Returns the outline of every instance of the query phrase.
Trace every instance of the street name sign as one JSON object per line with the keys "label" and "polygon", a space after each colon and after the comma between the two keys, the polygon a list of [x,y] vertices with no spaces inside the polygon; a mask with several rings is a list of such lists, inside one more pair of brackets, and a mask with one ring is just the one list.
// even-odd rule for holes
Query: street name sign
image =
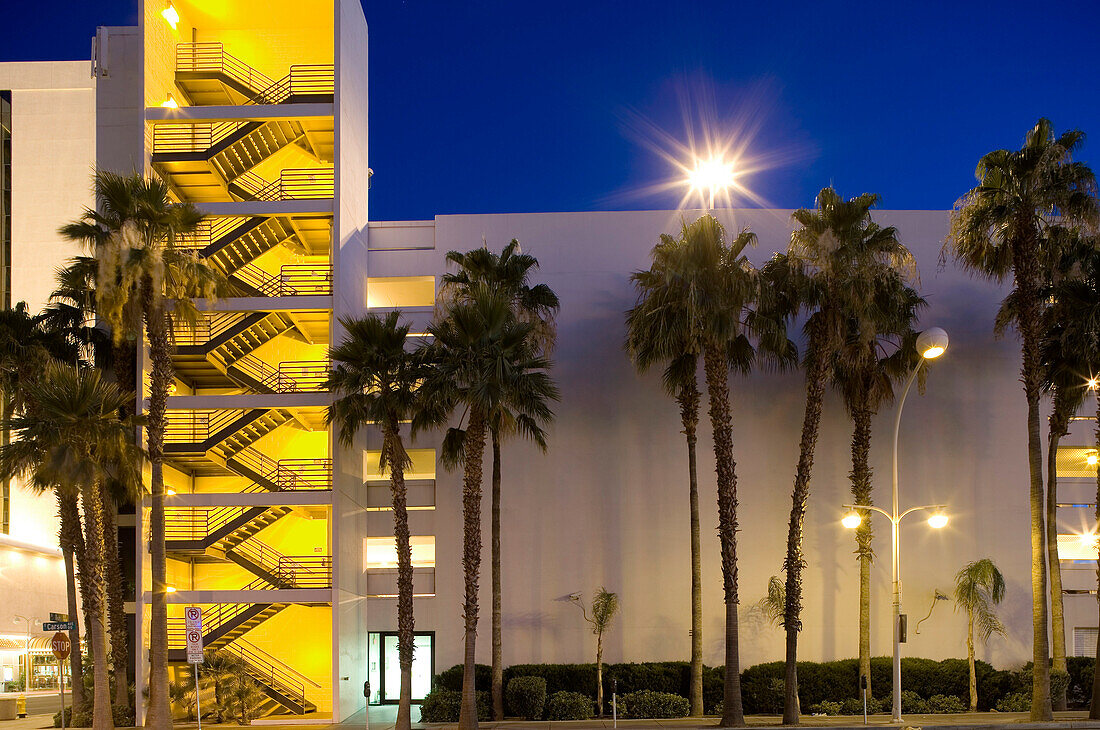
{"label": "street name sign", "polygon": [[66,613],[62,613],[50,612],[50,622],[64,622],[69,621],[69,615]]}
{"label": "street name sign", "polygon": [[75,622],[69,621],[58,621],[56,622],[47,622],[43,623],[43,632],[64,631],[70,631],[76,628]]}

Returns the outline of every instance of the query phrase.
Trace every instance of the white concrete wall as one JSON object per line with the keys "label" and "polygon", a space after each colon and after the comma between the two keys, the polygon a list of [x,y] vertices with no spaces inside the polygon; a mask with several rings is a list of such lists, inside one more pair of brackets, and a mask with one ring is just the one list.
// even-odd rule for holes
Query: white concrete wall
{"label": "white concrete wall", "polygon": [[[335,171],[336,193],[332,260],[334,271],[332,342],[339,339],[337,317],[360,314],[365,308],[368,179],[367,136],[368,109],[367,86],[368,29],[359,0],[338,0],[335,4],[336,30],[335,87]],[[366,707],[363,685],[367,678],[366,635],[367,612],[365,563],[366,495],[362,490],[362,459],[341,458],[342,454],[334,457],[333,510],[334,587],[333,594],[333,669],[338,679],[334,683],[333,717],[342,721]],[[334,447],[336,437],[330,434]]]}
{"label": "white concrete wall", "polygon": [[[675,232],[680,217],[672,211],[445,216],[435,219],[434,249],[426,249],[422,225],[402,247],[399,226],[384,224],[386,249],[370,251],[371,276],[441,274],[445,251],[487,245],[497,251],[513,237],[542,264],[533,279],[549,284],[562,299],[554,372],[562,392],[547,456],[525,443],[508,443],[503,451],[504,662],[591,662],[595,640],[567,595],[580,590],[588,598],[601,584],[621,595],[623,612],[605,642],[606,661],[685,660],[689,657],[690,587],[686,453],[675,403],[660,390],[659,373],[638,377],[624,353],[623,314],[636,300],[628,275],[648,265],[648,254],[661,232]],[[1009,590],[1002,612],[1010,633],[980,651],[980,657],[1002,667],[1024,662],[1030,655],[1030,608],[1025,408],[1018,382],[1018,347],[1013,339],[994,340],[991,321],[1004,290],[937,262],[948,224],[948,212],[883,211],[875,218],[896,226],[918,260],[926,308],[921,326],[942,325],[951,335],[951,347],[929,372],[927,393],[911,393],[900,437],[902,505],[947,503],[953,520],[945,530],[933,531],[918,518],[902,526],[904,605],[913,626],[928,610],[935,589],[950,592],[955,572],[967,561],[990,556],[1005,573]],[[782,636],[752,608],[781,569],[804,398],[804,376],[799,372],[731,377],[741,529],[739,533],[742,666],[782,658]],[[837,396],[829,393],[816,454],[805,539],[808,563],[800,657],[812,661],[857,655],[858,576],[853,537],[838,524],[848,497],[850,423]],[[417,630],[437,630],[437,668],[441,670],[462,660],[461,475],[439,472],[436,511],[411,513],[412,533],[437,535],[437,597],[417,600]],[[704,409],[698,444],[702,502],[705,662],[722,662],[723,620],[711,438]],[[905,655],[935,657],[964,656],[964,620],[942,602],[904,648]],[[759,266],[775,251],[785,249],[790,233],[789,211],[725,211],[721,216],[731,231],[749,225],[761,239],[749,258]],[[888,529],[881,519],[875,522],[879,558],[874,568],[872,645],[875,655],[889,654],[890,592]],[[888,502],[891,410],[876,418],[872,458],[877,502]],[[490,660],[489,505],[486,493],[478,662]],[[1096,625],[1095,606],[1088,598],[1067,600],[1067,625]],[[394,603],[372,602],[371,631],[395,628]],[[385,535],[386,521],[372,519],[371,529]],[[415,446],[433,445],[433,438],[421,438]]]}
{"label": "white concrete wall", "polygon": [[[42,310],[54,288],[54,271],[81,250],[57,234],[58,227],[79,217],[86,206],[92,205],[91,174],[96,159],[95,88],[88,61],[0,63],[0,89],[12,91],[12,246],[11,303],[26,301],[31,314]],[[12,549],[0,542],[0,625],[4,634],[14,631],[9,613],[47,620],[49,612],[67,612],[63,563],[58,556]],[[11,538],[57,550],[57,505],[52,495],[36,496],[14,480],[11,485]]]}

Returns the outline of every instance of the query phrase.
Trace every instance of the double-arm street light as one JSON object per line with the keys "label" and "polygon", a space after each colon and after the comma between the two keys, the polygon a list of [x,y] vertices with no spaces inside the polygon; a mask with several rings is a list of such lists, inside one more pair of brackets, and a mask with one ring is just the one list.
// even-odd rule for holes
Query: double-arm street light
{"label": "double-arm street light", "polygon": [[921,357],[909,376],[899,400],[894,422],[892,480],[892,508],[890,512],[872,505],[849,504],[843,506],[851,511],[842,519],[842,525],[849,529],[856,529],[863,520],[858,510],[870,510],[882,514],[892,522],[892,576],[893,598],[892,628],[893,644],[893,722],[901,722],[901,670],[900,653],[901,631],[901,594],[899,536],[899,525],[907,515],[920,511],[929,511],[933,514],[927,520],[930,527],[937,529],[944,527],[948,521],[944,505],[923,505],[900,511],[898,485],[898,446],[901,417],[906,397],[921,368],[926,361],[939,357],[948,347],[948,335],[942,328],[934,327],[921,332],[916,341],[916,348]]}

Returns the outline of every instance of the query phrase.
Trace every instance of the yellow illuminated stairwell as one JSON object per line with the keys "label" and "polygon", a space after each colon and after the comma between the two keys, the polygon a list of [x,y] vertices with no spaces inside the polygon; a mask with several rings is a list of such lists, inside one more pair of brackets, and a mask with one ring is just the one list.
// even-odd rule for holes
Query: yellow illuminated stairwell
{"label": "yellow illuminated stairwell", "polygon": [[[332,711],[332,463],[323,412],[329,396],[324,390],[332,313],[332,237],[334,198],[334,20],[332,2],[172,0],[180,20],[171,29],[161,16],[163,1],[144,4],[145,106],[159,113],[147,114],[146,147],[148,171],[164,179],[175,197],[208,213],[197,230],[177,242],[224,273],[231,287],[227,297],[193,323],[173,331],[174,395],[170,397],[166,438],[166,486],[176,494],[166,501],[166,545],[169,561],[171,662],[183,662],[182,607],[201,604],[205,645],[240,656],[265,695],[261,713],[322,714]],[[158,111],[169,94],[179,107],[168,117]]]}

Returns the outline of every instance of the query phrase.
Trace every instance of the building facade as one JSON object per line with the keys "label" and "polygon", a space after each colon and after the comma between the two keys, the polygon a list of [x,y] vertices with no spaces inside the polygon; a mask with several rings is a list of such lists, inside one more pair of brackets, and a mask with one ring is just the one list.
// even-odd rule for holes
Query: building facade
{"label": "building facade", "polygon": [[[11,299],[42,303],[51,283],[46,273],[71,254],[51,232],[86,206],[89,159],[101,168],[154,174],[208,215],[184,245],[216,266],[233,284],[233,294],[207,306],[200,322],[175,329],[166,450],[168,585],[152,585],[145,539],[134,550],[135,677],[141,698],[148,670],[149,598],[155,590],[168,591],[170,656],[177,674],[184,671],[183,608],[202,607],[204,645],[239,655],[265,693],[264,712],[343,720],[364,709],[363,683],[370,681],[372,704],[397,700],[396,561],[387,481],[378,468],[381,434],[367,428],[351,449],[340,447],[325,423],[327,352],[341,336],[340,318],[399,309],[419,341],[434,313],[446,252],[485,245],[498,250],[515,237],[541,264],[535,275],[562,298],[553,374],[562,391],[546,454],[519,440],[503,446],[503,635],[505,664],[591,661],[595,641],[570,596],[604,587],[621,595],[622,612],[604,643],[605,661],[687,660],[690,648],[690,576],[686,453],[675,403],[664,395],[656,374],[637,376],[624,351],[624,312],[636,301],[629,274],[647,266],[651,246],[699,210],[441,216],[429,221],[368,222],[367,26],[358,0],[144,1],[137,28],[99,28],[90,80],[70,69],[83,115],[37,131],[48,143],[72,145],[64,201],[19,197],[34,188],[12,167]],[[926,390],[909,396],[899,448],[902,505],[946,503],[952,522],[936,532],[917,519],[902,526],[904,606],[913,627],[904,654],[939,658],[964,655],[965,620],[933,597],[951,591],[955,573],[969,560],[992,557],[1009,581],[1003,615],[1009,634],[982,647],[980,657],[1002,667],[1030,658],[1030,576],[1024,416],[1017,345],[992,337],[993,316],[1005,291],[939,262],[950,214],[945,211],[880,211],[875,219],[897,228],[917,259],[926,307],[921,322],[950,332],[951,348],[929,369]],[[740,510],[741,659],[744,666],[782,658],[782,635],[755,606],[781,568],[804,396],[801,374],[764,372],[731,379]],[[417,640],[413,695],[422,698],[434,674],[462,660],[461,477],[439,465],[440,433],[407,441]],[[858,648],[858,573],[853,537],[839,525],[848,494],[850,424],[838,398],[829,394],[817,450],[805,542],[808,562],[801,658],[821,660],[853,656]],[[1096,446],[1089,421],[1080,419],[1058,453],[1069,652],[1090,654],[1096,642],[1095,546],[1077,538],[1094,532]],[[703,423],[698,437],[702,505],[705,662],[722,662],[723,612],[709,428]],[[723,210],[717,214],[729,230],[751,227],[761,242],[749,257],[759,265],[790,240],[790,210]],[[890,569],[883,558],[874,565],[872,646],[876,655],[889,653]],[[880,502],[884,500],[892,421],[886,412],[876,420],[872,458]],[[64,212],[22,245],[19,212],[23,206]],[[489,661],[489,565],[485,554],[478,658]],[[0,95],[18,123],[21,93],[0,64]],[[35,502],[46,530],[43,559],[55,561],[51,505]],[[146,536],[147,504],[131,528]],[[18,164],[20,126],[9,131]],[[48,251],[22,261],[21,251]]]}

